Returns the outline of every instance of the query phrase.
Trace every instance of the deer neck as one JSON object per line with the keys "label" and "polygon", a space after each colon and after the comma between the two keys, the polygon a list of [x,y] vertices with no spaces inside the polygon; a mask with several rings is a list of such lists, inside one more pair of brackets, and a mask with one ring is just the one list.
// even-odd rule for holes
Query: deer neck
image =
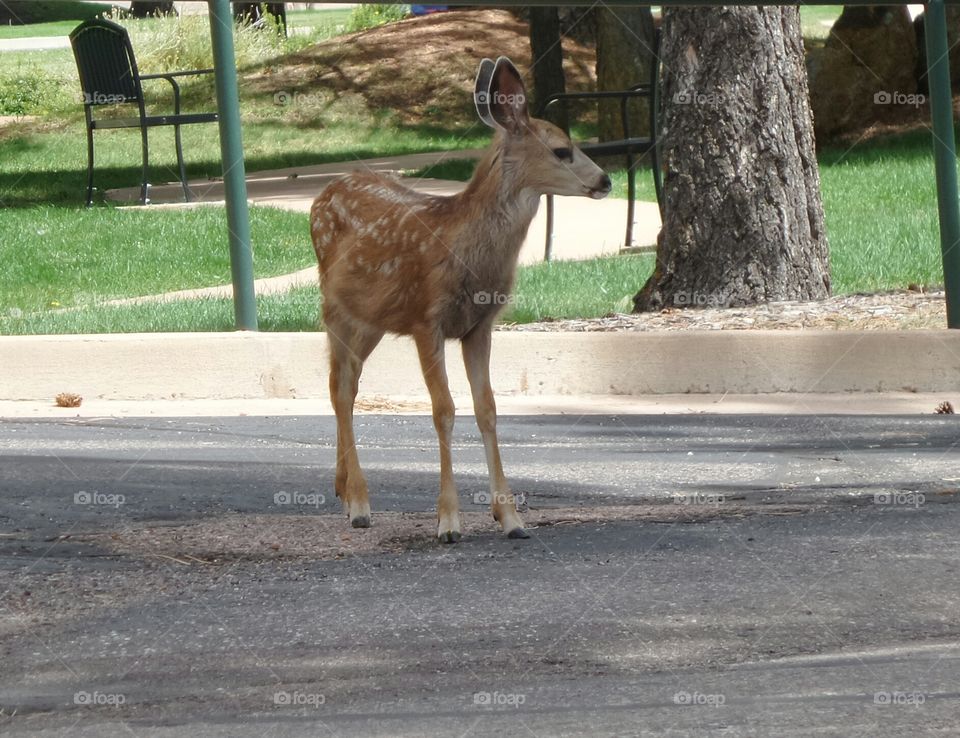
{"label": "deer neck", "polygon": [[478,164],[473,177],[459,197],[464,208],[471,213],[471,231],[479,236],[482,243],[476,244],[486,251],[494,251],[502,258],[516,257],[522,245],[530,224],[536,213],[540,202],[540,193],[527,185],[524,180],[524,162],[511,149],[503,133],[498,133],[493,144]]}

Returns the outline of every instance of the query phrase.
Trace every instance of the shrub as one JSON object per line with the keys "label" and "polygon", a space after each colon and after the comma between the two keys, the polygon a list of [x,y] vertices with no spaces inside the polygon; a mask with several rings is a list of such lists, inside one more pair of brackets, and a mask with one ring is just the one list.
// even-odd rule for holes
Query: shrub
{"label": "shrub", "polygon": [[[208,68],[213,67],[213,59],[209,21],[207,15],[195,14],[183,14],[179,16],[170,14],[157,18],[135,19],[118,15],[111,19],[128,29],[141,73],[153,73],[174,70]],[[246,22],[238,25],[234,37],[236,64],[240,66],[246,66],[276,56],[284,50],[284,38],[272,28],[257,28]]]}
{"label": "shrub", "polygon": [[47,112],[54,105],[63,83],[34,69],[28,74],[18,70],[10,76],[0,76],[0,115],[23,116]]}

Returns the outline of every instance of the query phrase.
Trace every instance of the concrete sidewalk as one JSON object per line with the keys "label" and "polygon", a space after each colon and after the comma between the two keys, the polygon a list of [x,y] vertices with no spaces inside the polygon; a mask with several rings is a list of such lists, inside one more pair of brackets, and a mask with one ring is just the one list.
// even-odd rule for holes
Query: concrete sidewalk
{"label": "concrete sidewalk", "polygon": [[[499,417],[554,416],[698,415],[847,416],[934,415],[934,409],[944,398],[944,393],[883,392],[879,393],[855,393],[679,394],[630,396],[618,395],[551,395],[539,396],[497,395],[497,408]],[[123,400],[85,399],[79,408],[58,408],[51,399],[22,401],[0,400],[0,418],[60,419],[69,422],[107,418],[158,418],[331,416],[333,412],[328,396],[296,399],[163,400]],[[425,387],[421,394],[406,396],[382,396],[361,390],[355,409],[356,415],[430,416],[432,412]],[[470,398],[461,394],[456,397],[457,417],[472,418],[473,410]]]}
{"label": "concrete sidewalk", "polygon": [[[266,205],[298,212],[308,212],[313,200],[325,186],[338,177],[356,170],[367,170],[385,173],[420,170],[445,161],[480,157],[482,149],[452,152],[435,152],[247,173],[248,202],[255,205]],[[553,253],[555,259],[582,259],[619,253],[623,245],[626,222],[627,202],[617,199],[593,200],[581,197],[558,197],[556,202]],[[182,186],[177,182],[150,187],[151,204],[145,207],[196,207],[205,203],[221,203],[225,200],[223,182],[219,179],[189,182],[198,204],[182,203]],[[634,227],[634,246],[654,247],[661,224],[659,210],[655,203],[636,202]],[[543,260],[546,222],[545,207],[543,203],[529,230],[520,255],[520,264],[536,263]],[[409,185],[418,191],[441,195],[455,194],[464,188],[465,183],[426,178],[410,179]],[[107,191],[107,198],[117,202],[135,202],[139,196],[139,186]]]}
{"label": "concrete sidewalk", "polygon": [[48,37],[31,37],[8,39],[0,39],[0,52],[29,51],[37,51],[66,48],[70,47],[69,37],[65,36],[50,36]]}

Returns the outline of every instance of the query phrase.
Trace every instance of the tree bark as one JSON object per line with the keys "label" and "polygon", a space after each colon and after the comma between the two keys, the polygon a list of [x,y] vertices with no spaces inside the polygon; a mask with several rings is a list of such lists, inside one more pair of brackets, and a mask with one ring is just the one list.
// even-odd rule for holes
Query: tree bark
{"label": "tree bark", "polygon": [[892,6],[846,6],[832,27],[824,46],[811,52],[807,61],[809,87],[817,141],[821,146],[833,138],[861,131],[877,121],[902,112],[902,97],[916,93],[916,32],[906,5]]}
{"label": "tree bark", "polygon": [[658,241],[655,272],[633,300],[636,312],[676,306],[736,306],[776,300],[825,298],[830,292],[828,254],[798,12],[796,7],[722,7],[666,10],[662,38],[664,121],[662,136],[665,170],[665,217]]}
{"label": "tree bark", "polygon": [[[599,6],[596,10],[597,90],[621,90],[649,81],[652,56],[654,52],[654,22],[649,6]],[[621,116],[620,102],[616,100],[601,100],[598,105],[598,137],[600,141],[618,140],[624,137]],[[649,131],[649,101],[645,98],[636,98],[628,104],[632,135],[647,135]]]}
{"label": "tree bark", "polygon": [[[955,91],[960,89],[960,7],[953,5],[946,5],[947,32],[950,68],[951,86]],[[929,86],[927,78],[927,62],[925,42],[925,12],[915,19],[914,25],[916,34],[917,52],[917,64],[916,71],[918,92],[925,94],[929,94]]]}
{"label": "tree bark", "polygon": [[157,1],[135,0],[130,5],[129,12],[132,17],[139,18],[144,18],[152,16],[157,16],[169,14],[176,14],[173,0]]}
{"label": "tree bark", "polygon": [[287,20],[285,2],[246,2],[244,3],[232,3],[234,19],[239,22],[245,21],[257,28],[265,28],[269,25],[265,21],[264,10],[276,18],[283,35],[287,36]]}
{"label": "tree bark", "polygon": [[[530,7],[529,32],[533,65],[533,76],[534,104],[529,108],[533,111],[538,111],[546,98],[553,94],[565,92],[565,80],[562,65],[562,49],[559,17],[557,7],[534,6]],[[566,131],[568,127],[568,117],[565,108],[559,104],[554,104],[545,112],[544,117]]]}

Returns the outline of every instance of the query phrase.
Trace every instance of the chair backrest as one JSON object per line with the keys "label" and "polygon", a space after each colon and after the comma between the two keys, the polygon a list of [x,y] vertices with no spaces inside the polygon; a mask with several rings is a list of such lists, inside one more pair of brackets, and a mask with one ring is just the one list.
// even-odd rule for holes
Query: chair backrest
{"label": "chair backrest", "polygon": [[142,87],[131,43],[126,29],[116,23],[102,19],[94,19],[81,24],[71,32],[70,39],[77,65],[81,85],[84,95],[84,104],[88,106],[135,102],[142,102]]}

